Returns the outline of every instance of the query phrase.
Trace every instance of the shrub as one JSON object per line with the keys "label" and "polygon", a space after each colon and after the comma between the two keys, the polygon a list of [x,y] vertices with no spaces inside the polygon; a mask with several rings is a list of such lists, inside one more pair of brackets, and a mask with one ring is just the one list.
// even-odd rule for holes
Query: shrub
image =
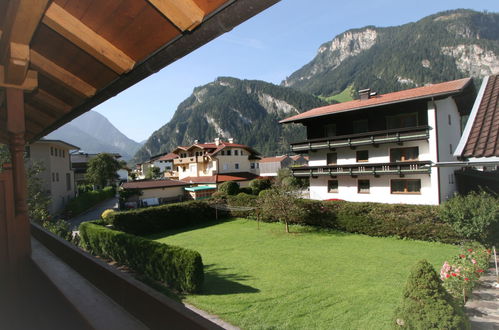
{"label": "shrub", "polygon": [[107,209],[102,212],[101,217],[103,220],[108,221],[108,218],[111,213],[115,212],[115,210],[111,209]]}
{"label": "shrub", "polygon": [[253,190],[249,187],[244,187],[239,189],[239,193],[245,193],[243,194],[253,195]]}
{"label": "shrub", "polygon": [[72,241],[73,237],[71,228],[69,222],[61,219],[54,221],[50,220],[44,221],[41,223],[42,227],[43,227],[54,234],[70,242]]}
{"label": "shrub", "polygon": [[223,183],[219,186],[218,190],[227,194],[228,195],[234,195],[238,194],[239,190],[239,185],[234,181],[228,181]]}
{"label": "shrub", "polygon": [[115,187],[107,187],[101,190],[83,192],[78,196],[70,201],[68,203],[63,213],[70,217],[77,215],[85,211],[99,203],[115,195]]}
{"label": "shrub", "polygon": [[108,220],[117,230],[136,235],[144,235],[156,233],[173,229],[182,228],[207,222],[215,219],[215,210],[206,203],[201,201],[190,201],[188,202],[170,204],[121,212],[115,212],[108,215]]}
{"label": "shrub", "polygon": [[163,244],[132,235],[110,229],[95,223],[85,222],[80,225],[81,246],[88,251],[105,258],[110,258],[122,265],[126,265],[135,271],[143,274],[155,280],[160,281],[172,288],[184,292],[197,292],[201,289],[204,278],[202,258],[198,252],[191,250]]}
{"label": "shrub", "polygon": [[[242,192],[234,196],[227,196],[227,204],[230,206],[257,207],[257,196],[256,196]],[[235,217],[250,217],[255,214],[255,210],[240,211],[232,210],[228,215]]]}
{"label": "shrub", "polygon": [[450,224],[455,231],[465,237],[472,240],[476,240],[482,243],[491,245],[499,243],[499,200],[483,191],[479,193],[473,192],[465,196],[457,195],[443,204],[440,209],[440,216],[446,223]]}
{"label": "shrub", "polygon": [[452,298],[443,287],[439,278],[433,267],[425,259],[416,264],[411,273],[407,282],[401,303],[395,313],[396,324],[400,327],[410,329],[469,329],[469,325],[468,321],[460,307],[456,305]]}
{"label": "shrub", "polygon": [[249,184],[250,189],[251,187],[252,192],[254,195],[258,195],[261,191],[271,188],[272,184],[271,180],[268,178],[264,178],[266,179],[255,179],[250,181]]}

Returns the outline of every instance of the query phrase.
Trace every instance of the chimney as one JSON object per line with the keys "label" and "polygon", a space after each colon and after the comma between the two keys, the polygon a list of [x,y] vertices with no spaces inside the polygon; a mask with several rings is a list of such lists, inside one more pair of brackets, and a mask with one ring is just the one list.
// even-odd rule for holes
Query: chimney
{"label": "chimney", "polygon": [[360,98],[361,102],[363,100],[368,100],[370,98],[371,94],[371,89],[369,88],[367,89],[363,89],[358,91]]}
{"label": "chimney", "polygon": [[194,144],[198,144],[199,142],[199,141],[197,138],[195,141],[194,139]]}
{"label": "chimney", "polygon": [[228,138],[228,142],[230,143],[234,143],[234,139],[232,138]]}
{"label": "chimney", "polygon": [[218,138],[215,138],[214,142],[215,140],[215,145],[218,146],[220,145],[220,138],[216,137]]}

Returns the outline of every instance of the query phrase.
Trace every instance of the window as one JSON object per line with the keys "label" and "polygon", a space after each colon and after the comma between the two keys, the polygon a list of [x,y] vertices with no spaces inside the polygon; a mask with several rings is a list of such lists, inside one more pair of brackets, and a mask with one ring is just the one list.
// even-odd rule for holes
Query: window
{"label": "window", "polygon": [[337,164],[337,153],[327,153],[327,165],[332,165]]}
{"label": "window", "polygon": [[328,192],[331,193],[338,193],[338,180],[328,180]]}
{"label": "window", "polygon": [[359,162],[368,162],[368,150],[361,150],[356,152],[356,161]]}
{"label": "window", "polygon": [[259,163],[256,163],[256,168],[259,169]]}
{"label": "window", "polygon": [[251,169],[255,169],[255,163],[250,163],[250,167]]}
{"label": "window", "polygon": [[414,127],[418,125],[418,114],[416,113],[407,113],[405,114],[401,114],[392,116],[388,116],[386,117],[387,125],[387,129],[392,129],[410,127]]}
{"label": "window", "polygon": [[235,163],[235,168],[236,170],[239,169],[239,164],[237,163]]}
{"label": "window", "polygon": [[234,150],[234,155],[237,156],[238,156],[239,152],[238,150]]}
{"label": "window", "polygon": [[336,124],[329,124],[324,126],[324,137],[332,137],[336,136]]}
{"label": "window", "polygon": [[369,193],[370,191],[370,181],[368,180],[358,180],[358,193]]}
{"label": "window", "polygon": [[227,154],[226,152],[227,156],[231,156],[231,150],[227,150]]}
{"label": "window", "polygon": [[451,116],[449,113],[448,118],[448,125],[451,126],[452,125]]}
{"label": "window", "polygon": [[419,154],[419,148],[417,147],[408,147],[406,148],[398,148],[390,149],[390,162],[399,162],[410,161],[414,161],[418,160]]}
{"label": "window", "polygon": [[451,144],[449,144],[449,152],[452,156],[453,152],[453,145]]}
{"label": "window", "polygon": [[366,132],[368,131],[368,120],[366,119],[362,119],[360,120],[356,120],[352,122],[353,133],[355,133],[353,134]]}
{"label": "window", "polygon": [[71,189],[71,177],[70,173],[66,173],[66,185],[67,191],[70,191]]}
{"label": "window", "polygon": [[59,174],[57,171],[56,176],[56,182],[59,182]]}
{"label": "window", "polygon": [[222,157],[224,154],[225,156],[225,151],[223,149],[221,152]]}
{"label": "window", "polygon": [[56,148],[54,148],[55,157],[58,157],[58,149]]}
{"label": "window", "polygon": [[421,180],[419,179],[397,179],[395,180],[391,180],[391,193],[394,194],[401,194],[405,193],[410,194],[419,194],[421,190]]}
{"label": "window", "polygon": [[54,155],[54,151],[53,147],[50,147],[50,155],[53,156]]}
{"label": "window", "polygon": [[55,173],[52,173],[52,182],[55,182]]}
{"label": "window", "polygon": [[243,150],[240,150],[240,155],[243,156],[244,155]]}
{"label": "window", "polygon": [[454,178],[454,174],[449,174],[448,176],[449,184],[454,184],[455,182]]}

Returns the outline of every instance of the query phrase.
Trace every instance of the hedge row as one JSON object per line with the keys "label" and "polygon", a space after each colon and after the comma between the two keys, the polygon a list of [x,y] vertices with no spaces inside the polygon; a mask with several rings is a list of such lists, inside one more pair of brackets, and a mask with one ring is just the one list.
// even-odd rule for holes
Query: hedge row
{"label": "hedge row", "polygon": [[89,191],[81,193],[76,197],[67,203],[64,213],[71,217],[79,214],[89,209],[95,205],[101,202],[114,196],[116,192],[115,187],[107,187],[101,190]]}
{"label": "hedge row", "polygon": [[189,201],[191,202],[177,203],[122,212],[115,212],[110,214],[107,219],[108,223],[113,225],[115,229],[131,234],[138,235],[145,235],[157,233],[173,229],[183,228],[215,220],[215,209],[211,208],[207,203],[199,201]]}
{"label": "hedge row", "polygon": [[110,258],[121,264],[126,266],[153,279],[164,283],[171,288],[188,293],[197,292],[201,289],[204,278],[202,258],[198,252],[174,246],[170,246],[136,236],[107,228],[97,223],[86,222],[81,224],[79,228],[81,240],[81,246],[88,251],[105,258]]}

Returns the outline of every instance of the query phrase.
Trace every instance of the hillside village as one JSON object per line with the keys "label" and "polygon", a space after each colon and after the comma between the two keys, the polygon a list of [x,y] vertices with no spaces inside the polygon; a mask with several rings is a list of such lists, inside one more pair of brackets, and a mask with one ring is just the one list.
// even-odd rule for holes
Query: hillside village
{"label": "hillside village", "polygon": [[438,13],[401,26],[379,28],[372,26],[346,31],[320,46],[314,59],[284,79],[280,86],[265,82],[224,77],[199,87],[179,105],[172,119],[141,144],[126,137],[102,115],[88,111],[277,3],[259,0],[175,1],[110,0],[106,2],[8,0],[0,5],[0,290],[0,328],[13,329],[103,329],[252,329],[256,328],[327,329],[478,329],[499,327],[499,284],[496,249],[499,240],[499,14],[460,9]]}

